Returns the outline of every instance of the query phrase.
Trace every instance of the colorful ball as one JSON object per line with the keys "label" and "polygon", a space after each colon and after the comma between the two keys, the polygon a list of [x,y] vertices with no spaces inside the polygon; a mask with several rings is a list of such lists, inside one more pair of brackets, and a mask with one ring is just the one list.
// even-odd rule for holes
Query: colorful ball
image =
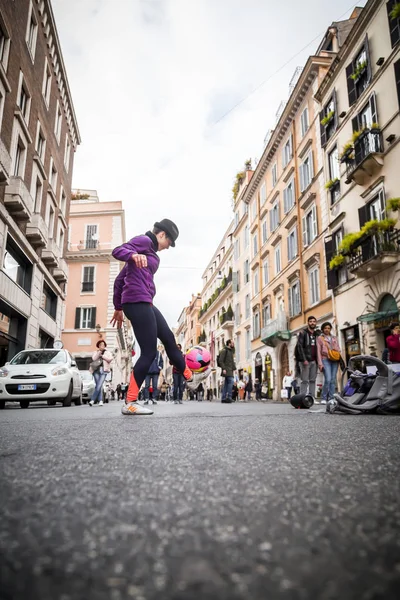
{"label": "colorful ball", "polygon": [[210,364],[211,358],[209,351],[201,346],[194,346],[187,352],[185,357],[186,363],[190,370],[197,373],[204,372],[208,368]]}

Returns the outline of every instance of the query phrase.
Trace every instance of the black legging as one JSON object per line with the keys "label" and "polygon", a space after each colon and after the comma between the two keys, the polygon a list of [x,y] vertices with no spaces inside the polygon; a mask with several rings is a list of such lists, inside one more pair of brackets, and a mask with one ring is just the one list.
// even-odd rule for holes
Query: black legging
{"label": "black legging", "polygon": [[133,370],[136,383],[139,390],[157,353],[157,339],[161,340],[171,364],[183,373],[186,367],[184,358],[176,343],[174,336],[161,312],[153,304],[142,302],[137,303],[124,303],[122,307],[125,315],[131,322],[134,333],[140,347],[141,354],[135,365]]}

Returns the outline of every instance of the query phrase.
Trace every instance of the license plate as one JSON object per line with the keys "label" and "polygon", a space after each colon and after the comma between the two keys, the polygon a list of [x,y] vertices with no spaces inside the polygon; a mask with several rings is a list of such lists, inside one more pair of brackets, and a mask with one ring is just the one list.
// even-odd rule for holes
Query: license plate
{"label": "license plate", "polygon": [[32,391],[36,390],[36,384],[21,384],[23,385],[18,385],[18,391]]}

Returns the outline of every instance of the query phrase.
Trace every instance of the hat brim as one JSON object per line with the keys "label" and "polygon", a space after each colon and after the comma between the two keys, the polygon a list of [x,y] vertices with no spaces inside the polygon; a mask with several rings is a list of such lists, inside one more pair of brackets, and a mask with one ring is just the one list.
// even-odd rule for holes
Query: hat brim
{"label": "hat brim", "polygon": [[172,236],[168,229],[159,222],[154,223],[154,227],[159,229],[165,232],[167,235],[171,243],[171,247],[175,247],[175,242],[172,238]]}

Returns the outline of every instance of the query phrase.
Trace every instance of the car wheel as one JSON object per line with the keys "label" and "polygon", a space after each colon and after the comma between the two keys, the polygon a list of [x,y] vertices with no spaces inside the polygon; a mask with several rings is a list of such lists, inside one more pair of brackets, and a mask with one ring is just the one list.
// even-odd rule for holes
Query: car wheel
{"label": "car wheel", "polygon": [[7,401],[3,400],[0,400],[0,410],[3,410],[5,407],[5,402]]}
{"label": "car wheel", "polygon": [[48,399],[47,402],[48,406],[55,406],[56,404],[56,400],[54,399]]}
{"label": "car wheel", "polygon": [[81,391],[79,396],[73,400],[73,401],[75,405],[76,406],[80,406],[82,403],[82,391]]}
{"label": "car wheel", "polygon": [[30,403],[29,400],[21,400],[20,402],[20,406],[22,409],[26,409],[28,408]]}
{"label": "car wheel", "polygon": [[63,399],[63,406],[65,407],[69,407],[71,406],[73,390],[73,383],[71,380],[70,384],[69,389],[67,396]]}
{"label": "car wheel", "polygon": [[82,399],[83,404],[87,404],[88,400],[86,399]]}

